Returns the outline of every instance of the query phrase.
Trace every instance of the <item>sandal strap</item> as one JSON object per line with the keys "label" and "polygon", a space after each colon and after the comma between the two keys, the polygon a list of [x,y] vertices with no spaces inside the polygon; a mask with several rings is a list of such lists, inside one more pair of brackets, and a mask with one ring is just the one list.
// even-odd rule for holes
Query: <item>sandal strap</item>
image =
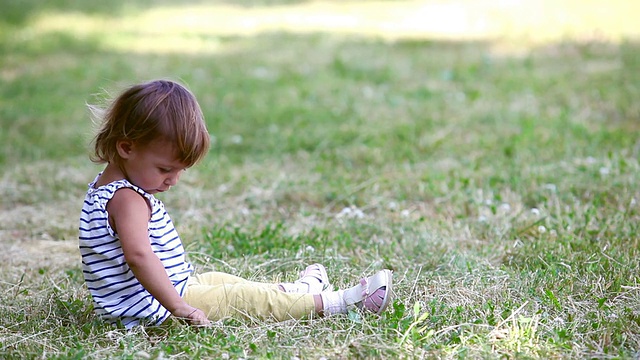
{"label": "sandal strap", "polygon": [[362,278],[360,281],[360,283],[362,287],[362,293],[361,293],[363,298],[366,298],[369,294],[368,278]]}

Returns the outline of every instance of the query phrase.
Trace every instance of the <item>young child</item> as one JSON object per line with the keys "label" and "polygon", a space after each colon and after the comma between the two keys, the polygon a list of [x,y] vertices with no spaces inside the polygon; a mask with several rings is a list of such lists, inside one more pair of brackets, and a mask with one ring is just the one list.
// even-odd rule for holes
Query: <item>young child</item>
{"label": "young child", "polygon": [[175,82],[160,80],[132,86],[121,94],[106,111],[92,107],[93,112],[101,117],[102,125],[94,140],[95,150],[92,161],[107,164],[89,186],[81,212],[79,242],[85,281],[93,299],[95,313],[112,324],[122,323],[127,329],[139,324],[160,324],[171,315],[197,325],[207,325],[210,321],[231,317],[284,320],[300,318],[311,315],[328,315],[346,312],[354,307],[378,314],[382,313],[390,302],[392,294],[392,273],[388,270],[381,271],[346,290],[332,291],[324,266],[317,264],[309,265],[294,283],[268,284],[253,282],[226,273],[214,272],[195,275],[191,264],[186,261],[184,248],[163,203],[154,196],[176,185],[181,174],[204,157],[209,149],[209,137],[201,110],[195,98],[186,88]]}

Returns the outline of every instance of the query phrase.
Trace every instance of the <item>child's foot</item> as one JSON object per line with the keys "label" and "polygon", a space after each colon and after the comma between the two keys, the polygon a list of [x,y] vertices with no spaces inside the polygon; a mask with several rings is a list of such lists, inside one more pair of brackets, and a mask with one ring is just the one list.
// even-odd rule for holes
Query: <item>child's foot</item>
{"label": "child's foot", "polygon": [[368,278],[361,279],[359,284],[351,288],[344,291],[343,297],[348,309],[354,306],[362,310],[365,310],[379,315],[385,310],[392,299],[392,272],[385,269]]}
{"label": "child's foot", "polygon": [[345,313],[354,308],[374,313],[380,315],[387,307],[392,300],[392,271],[384,269],[370,277],[361,279],[359,284],[348,289],[336,292],[322,293],[323,306],[325,315],[329,315],[339,313]]}
{"label": "child's foot", "polygon": [[306,267],[306,269],[300,273],[300,278],[293,283],[283,283],[279,284],[285,292],[292,293],[303,293],[318,294],[327,290],[331,290],[331,286],[325,268],[322,264],[313,264]]}

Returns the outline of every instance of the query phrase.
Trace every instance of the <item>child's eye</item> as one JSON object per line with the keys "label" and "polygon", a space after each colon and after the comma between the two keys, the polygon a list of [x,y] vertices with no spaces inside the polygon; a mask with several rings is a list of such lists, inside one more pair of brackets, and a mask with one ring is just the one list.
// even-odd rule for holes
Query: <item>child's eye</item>
{"label": "child's eye", "polygon": [[170,173],[171,171],[171,169],[165,168],[159,168],[160,172],[163,173]]}

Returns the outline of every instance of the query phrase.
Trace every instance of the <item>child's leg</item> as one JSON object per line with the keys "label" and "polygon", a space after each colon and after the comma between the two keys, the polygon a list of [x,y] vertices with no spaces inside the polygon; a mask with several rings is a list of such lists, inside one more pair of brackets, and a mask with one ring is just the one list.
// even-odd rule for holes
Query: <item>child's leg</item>
{"label": "child's leg", "polygon": [[208,285],[206,286],[222,285],[245,284],[254,286],[259,287],[278,289],[278,285],[274,284],[264,283],[247,280],[243,278],[233,275],[227,273],[219,272],[207,272],[200,274],[196,275],[189,279],[189,285]]}
{"label": "child's leg", "polygon": [[223,273],[207,273],[190,278],[184,298],[189,305],[204,310],[210,320],[217,320],[229,317],[243,317],[253,319],[265,319],[270,318],[280,321],[292,319],[298,319],[312,314],[327,315],[339,313],[345,313],[351,308],[357,308],[378,314],[382,313],[392,301],[392,272],[388,270],[382,270],[370,277],[361,279],[359,284],[350,288],[333,292],[323,292],[319,294],[298,294],[284,292],[280,285],[254,282],[235,276]]}
{"label": "child's leg", "polygon": [[323,291],[330,290],[331,286],[324,266],[320,264],[313,264],[306,267],[304,271],[300,273],[300,278],[292,283],[285,283],[273,284],[250,281],[240,277],[225,273],[219,272],[209,272],[197,275],[190,279],[190,284],[211,285],[232,284],[243,283],[261,287],[276,288],[289,293],[307,293],[318,294]]}
{"label": "child's leg", "polygon": [[290,294],[279,290],[277,285],[264,284],[258,283],[262,286],[257,286],[252,282],[242,279],[242,281],[212,285],[191,284],[187,287],[184,299],[190,305],[204,311],[210,320],[217,320],[232,317],[240,317],[263,320],[270,318],[280,321],[292,319],[299,319],[317,312],[316,302],[313,294]]}

